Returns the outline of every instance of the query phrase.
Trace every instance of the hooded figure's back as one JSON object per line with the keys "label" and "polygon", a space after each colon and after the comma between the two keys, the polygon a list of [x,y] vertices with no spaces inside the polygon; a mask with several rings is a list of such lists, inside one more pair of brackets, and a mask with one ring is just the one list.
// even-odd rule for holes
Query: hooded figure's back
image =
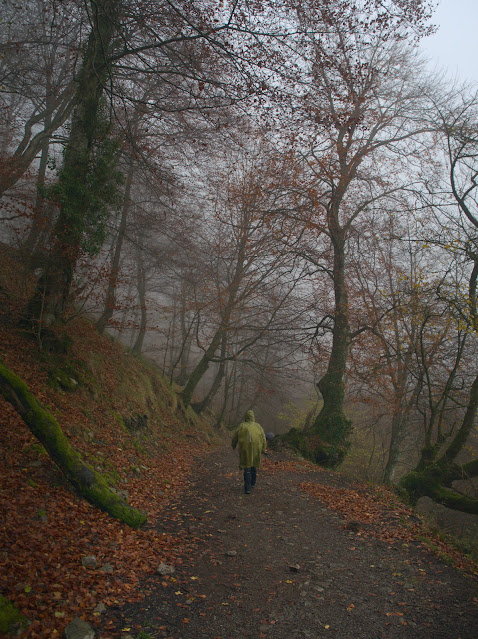
{"label": "hooded figure's back", "polygon": [[264,431],[260,425],[255,420],[253,410],[246,411],[244,420],[239,426],[234,435],[232,441],[233,446],[239,445],[239,466],[241,469],[253,467],[259,468],[261,464],[261,453],[266,451],[266,439]]}

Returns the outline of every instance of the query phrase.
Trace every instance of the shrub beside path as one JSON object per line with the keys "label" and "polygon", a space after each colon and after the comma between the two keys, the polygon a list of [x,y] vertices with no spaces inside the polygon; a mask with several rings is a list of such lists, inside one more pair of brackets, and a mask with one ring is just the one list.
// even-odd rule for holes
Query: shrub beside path
{"label": "shrub beside path", "polygon": [[388,492],[353,483],[338,474],[290,459],[278,453],[270,453],[258,476],[258,483],[251,495],[244,495],[236,454],[224,447],[199,462],[189,486],[164,513],[158,529],[181,540],[183,552],[172,575],[156,575],[141,586],[146,597],[140,602],[109,610],[102,622],[100,637],[133,637],[233,639],[237,638],[312,639],[322,637],[332,639],[476,639],[478,635],[478,581],[472,569],[463,572],[431,552],[418,538],[422,524]]}

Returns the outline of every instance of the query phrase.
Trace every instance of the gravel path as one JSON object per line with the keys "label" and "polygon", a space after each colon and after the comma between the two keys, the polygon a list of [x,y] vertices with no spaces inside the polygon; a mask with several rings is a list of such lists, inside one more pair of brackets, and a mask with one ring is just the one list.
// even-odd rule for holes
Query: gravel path
{"label": "gravel path", "polygon": [[270,454],[251,495],[243,495],[241,474],[237,467],[237,456],[229,449],[220,449],[200,463],[192,479],[190,487],[170,509],[160,529],[184,537],[185,556],[183,564],[177,566],[173,578],[156,576],[146,589],[148,594],[141,603],[108,612],[105,621],[114,619],[118,633],[107,636],[136,636],[143,630],[143,637],[228,639],[245,638],[304,639],[324,637],[331,639],[478,639],[477,584],[434,556],[418,542],[390,544],[346,526],[340,516],[303,491],[298,485],[304,480],[337,486],[350,484],[337,473],[315,472],[287,463],[282,465],[277,454]]}

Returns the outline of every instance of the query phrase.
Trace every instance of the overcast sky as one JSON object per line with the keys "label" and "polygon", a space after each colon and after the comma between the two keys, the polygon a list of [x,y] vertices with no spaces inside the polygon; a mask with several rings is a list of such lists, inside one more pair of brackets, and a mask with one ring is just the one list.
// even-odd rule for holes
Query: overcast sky
{"label": "overcast sky", "polygon": [[422,46],[426,56],[431,59],[433,68],[437,66],[448,70],[448,74],[461,80],[470,80],[478,84],[478,0],[439,0],[439,5],[434,15],[433,23],[439,26],[438,32],[434,36],[424,39]]}

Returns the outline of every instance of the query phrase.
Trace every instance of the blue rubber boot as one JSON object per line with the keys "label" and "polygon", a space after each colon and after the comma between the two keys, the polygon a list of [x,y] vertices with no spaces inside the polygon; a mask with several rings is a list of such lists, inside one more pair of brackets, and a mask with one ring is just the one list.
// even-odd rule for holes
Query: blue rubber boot
{"label": "blue rubber boot", "polygon": [[251,472],[250,468],[246,468],[245,470],[244,468],[244,490],[245,494],[250,494],[251,490]]}

